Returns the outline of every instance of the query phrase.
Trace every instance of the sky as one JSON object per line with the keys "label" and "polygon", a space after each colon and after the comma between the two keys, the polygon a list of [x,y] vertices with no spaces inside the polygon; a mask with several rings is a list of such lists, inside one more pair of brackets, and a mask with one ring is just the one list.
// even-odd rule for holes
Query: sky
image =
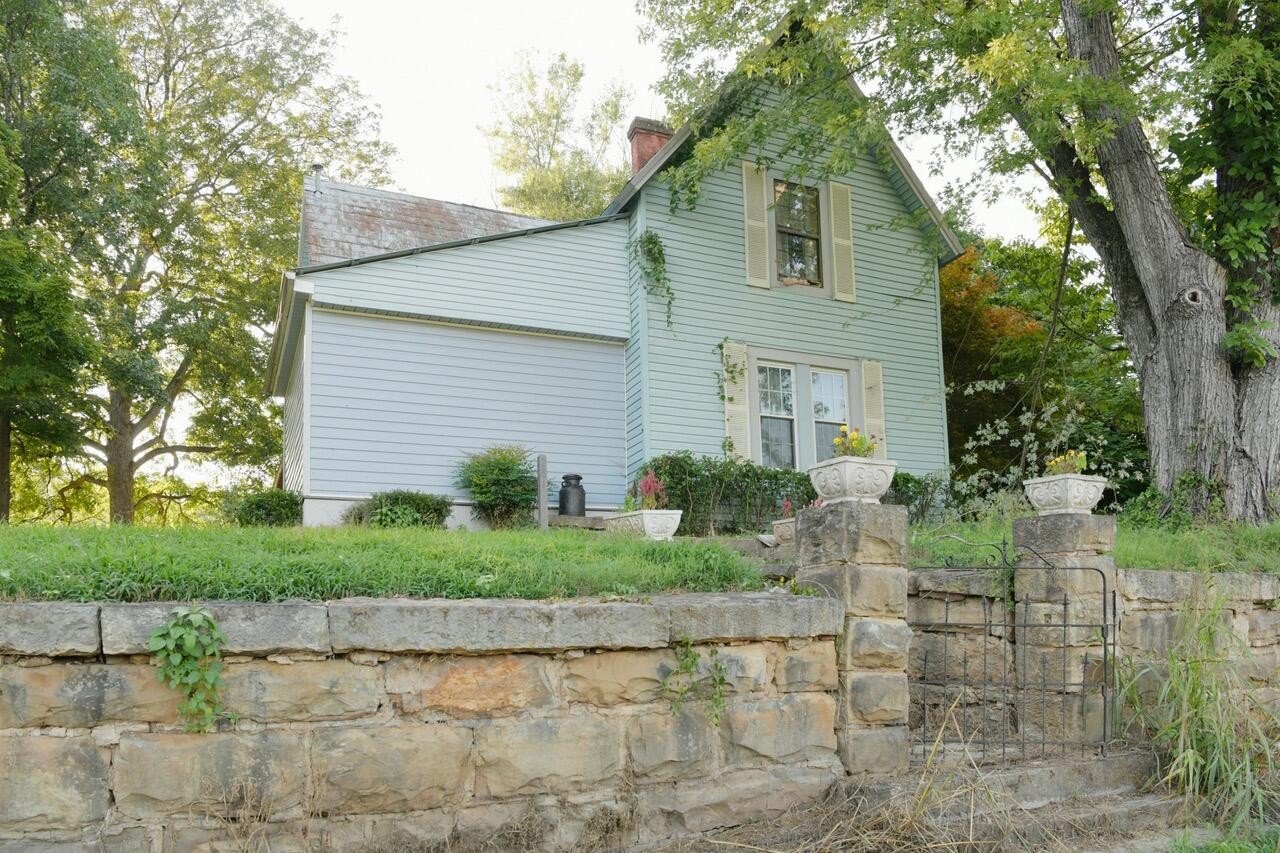
{"label": "sky", "polygon": [[[340,44],[334,59],[335,70],[358,81],[364,94],[381,108],[383,137],[397,147],[398,157],[391,165],[393,188],[413,194],[491,207],[499,206],[496,189],[503,181],[491,165],[491,149],[483,128],[494,120],[492,85],[500,81],[522,51],[535,51],[547,57],[562,51],[584,63],[586,99],[614,80],[627,84],[632,94],[630,114],[658,118],[665,116],[663,102],[651,89],[663,72],[658,46],[639,42],[640,19],[633,0],[473,0],[447,3],[440,0],[276,0],[296,19],[314,28],[338,27]],[[1018,197],[1011,193],[995,204],[975,206],[975,221],[984,231],[1006,237],[1036,237],[1036,224]],[[949,163],[944,174],[931,174],[935,139],[898,139],[929,191],[937,196],[948,181],[962,181],[974,174],[974,163]]]}

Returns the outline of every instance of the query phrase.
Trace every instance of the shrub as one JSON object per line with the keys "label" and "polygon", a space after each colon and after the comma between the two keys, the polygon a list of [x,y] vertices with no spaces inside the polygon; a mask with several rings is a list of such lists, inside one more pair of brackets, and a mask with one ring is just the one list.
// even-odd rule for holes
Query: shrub
{"label": "shrub", "polygon": [[442,527],[451,512],[452,502],[449,497],[406,490],[393,490],[374,494],[369,500],[352,506],[343,514],[343,522],[347,524],[365,524],[375,528]]}
{"label": "shrub", "polygon": [[470,493],[477,515],[495,529],[512,527],[529,522],[538,497],[540,485],[528,450],[517,445],[496,445],[469,456],[458,467],[456,484]]}
{"label": "shrub", "polygon": [[898,471],[894,475],[889,489],[884,499],[884,503],[902,505],[908,508],[910,523],[917,524],[923,522],[938,511],[945,505],[948,495],[949,481],[944,473],[938,473],[925,476],[920,476]]}
{"label": "shrub", "polygon": [[302,496],[297,492],[281,489],[269,489],[245,495],[235,503],[232,513],[234,522],[240,526],[271,526],[275,527],[300,525],[302,521]]}
{"label": "shrub", "polygon": [[645,473],[651,471],[663,483],[668,507],[683,510],[680,532],[686,535],[711,535],[733,531],[754,533],[763,530],[768,522],[781,517],[783,500],[789,498],[795,506],[806,506],[816,497],[806,472],[768,468],[744,460],[697,456],[687,450],[655,457],[644,466]]}

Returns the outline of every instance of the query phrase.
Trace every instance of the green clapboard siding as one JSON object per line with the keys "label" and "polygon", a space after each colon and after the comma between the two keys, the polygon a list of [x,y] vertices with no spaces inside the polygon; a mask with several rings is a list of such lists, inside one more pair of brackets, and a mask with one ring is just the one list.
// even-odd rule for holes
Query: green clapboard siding
{"label": "green clapboard siding", "polygon": [[758,347],[853,359],[876,359],[883,363],[889,448],[901,470],[922,474],[942,470],[948,463],[937,285],[937,258],[925,236],[909,222],[900,176],[885,173],[878,160],[868,155],[842,180],[851,185],[857,302],[850,304],[791,291],[754,288],[746,284],[741,170],[736,164],[706,179],[696,209],[671,212],[669,192],[659,177],[644,188],[635,204],[632,233],[648,228],[659,234],[665,246],[668,274],[676,294],[673,329],[666,327],[662,300],[643,293],[643,283],[632,269],[632,333],[647,342],[644,352],[628,356],[628,470],[633,478],[646,457],[681,449],[714,456],[722,452],[724,409],[717,392],[717,375],[722,371],[716,346],[725,337]]}

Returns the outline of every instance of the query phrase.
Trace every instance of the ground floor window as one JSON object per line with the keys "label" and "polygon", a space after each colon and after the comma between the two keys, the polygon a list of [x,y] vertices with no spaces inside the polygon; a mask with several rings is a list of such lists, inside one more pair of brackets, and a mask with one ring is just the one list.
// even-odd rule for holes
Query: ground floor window
{"label": "ground floor window", "polygon": [[861,389],[860,363],[850,359],[828,359],[817,356],[753,348],[748,352],[754,460],[767,467],[799,469],[833,457],[833,441],[842,425],[862,426],[862,396],[852,394],[851,389]]}

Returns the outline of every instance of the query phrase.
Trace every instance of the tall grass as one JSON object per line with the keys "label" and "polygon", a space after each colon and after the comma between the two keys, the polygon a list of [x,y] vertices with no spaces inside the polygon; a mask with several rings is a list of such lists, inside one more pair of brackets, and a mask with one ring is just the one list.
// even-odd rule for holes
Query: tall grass
{"label": "tall grass", "polygon": [[[1250,651],[1228,627],[1221,595],[1203,599],[1191,599],[1183,604],[1175,637],[1164,661],[1139,667],[1128,694],[1135,700],[1137,716],[1157,755],[1162,782],[1183,795],[1188,806],[1212,820],[1232,836],[1249,838],[1280,817],[1280,779],[1277,775],[1275,748],[1280,735],[1280,719],[1261,705],[1238,670],[1238,659],[1247,657]],[[1158,690],[1139,689],[1143,683],[1159,683]],[[1233,662],[1231,651],[1240,653]]]}

